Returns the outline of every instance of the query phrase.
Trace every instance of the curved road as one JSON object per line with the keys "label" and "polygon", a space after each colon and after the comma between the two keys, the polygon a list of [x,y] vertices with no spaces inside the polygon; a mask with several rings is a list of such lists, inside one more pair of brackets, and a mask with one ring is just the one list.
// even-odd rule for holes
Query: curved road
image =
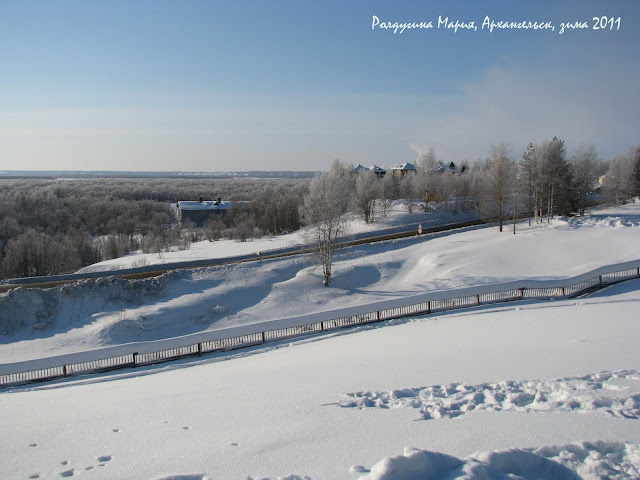
{"label": "curved road", "polygon": [[[315,249],[309,245],[298,246],[271,250],[258,254],[250,254],[221,258],[167,263],[162,265],[153,265],[107,272],[96,272],[9,279],[0,285],[0,293],[5,293],[11,289],[20,287],[29,288],[49,288],[74,282],[79,280],[104,278],[113,276],[126,279],[140,279],[158,276],[173,270],[198,268],[269,259],[312,253]],[[411,224],[380,231],[364,233],[342,238],[335,248],[342,248],[357,245],[407,237],[441,232],[486,224],[493,222],[492,220],[476,220],[433,226],[424,228],[419,232],[419,224]]]}

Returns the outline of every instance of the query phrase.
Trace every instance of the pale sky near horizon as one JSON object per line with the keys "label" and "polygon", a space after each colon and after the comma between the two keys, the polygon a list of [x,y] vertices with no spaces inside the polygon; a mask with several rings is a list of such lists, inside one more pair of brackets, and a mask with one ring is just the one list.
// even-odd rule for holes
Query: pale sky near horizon
{"label": "pale sky near horizon", "polygon": [[[518,159],[528,144],[556,136],[564,140],[570,154],[580,143],[593,143],[603,159],[640,144],[640,0],[503,1],[451,0],[438,2],[277,0],[231,1],[183,0],[0,0],[0,170],[244,171],[249,170],[327,170],[334,158],[355,164],[390,166],[414,160],[431,146],[443,162],[484,159],[492,144],[507,143]],[[552,23],[556,30],[486,30],[484,19]],[[434,28],[397,31],[372,27],[375,15],[381,23],[432,22]],[[477,30],[439,28],[439,18],[468,23],[474,20]],[[586,22],[587,29],[560,31],[562,22]],[[593,17],[614,19],[603,29],[595,30]]]}

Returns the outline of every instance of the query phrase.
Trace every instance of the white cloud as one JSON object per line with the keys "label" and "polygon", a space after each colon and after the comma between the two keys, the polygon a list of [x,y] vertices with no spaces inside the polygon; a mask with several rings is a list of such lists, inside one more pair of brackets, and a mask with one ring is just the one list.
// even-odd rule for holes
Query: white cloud
{"label": "white cloud", "polygon": [[443,160],[475,160],[486,155],[491,144],[508,143],[516,154],[524,150],[527,144],[556,136],[564,140],[570,151],[580,143],[595,143],[601,155],[607,157],[626,149],[638,140],[637,134],[640,130],[640,101],[635,83],[638,74],[605,68],[568,75],[561,70],[544,67],[524,70],[488,69],[480,81],[461,85],[459,97],[449,99],[447,107],[425,118],[420,130],[407,141],[416,152],[425,151],[432,146]]}

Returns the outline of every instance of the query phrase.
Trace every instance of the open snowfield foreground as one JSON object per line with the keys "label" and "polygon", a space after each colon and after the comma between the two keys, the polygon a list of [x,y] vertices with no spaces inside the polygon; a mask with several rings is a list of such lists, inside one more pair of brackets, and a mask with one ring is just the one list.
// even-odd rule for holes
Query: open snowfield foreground
{"label": "open snowfield foreground", "polygon": [[412,319],[228,355],[82,378],[72,381],[17,388],[0,393],[0,469],[5,479],[78,477],[82,478],[179,479],[311,478],[316,479],[432,478],[437,479],[574,478],[567,468],[585,478],[640,478],[640,369],[638,308],[640,304],[640,281],[633,280],[581,299],[554,302],[513,304]]}
{"label": "open snowfield foreground", "polygon": [[[0,391],[0,478],[189,479],[303,478],[322,479],[619,479],[640,477],[640,280],[631,280],[581,299],[505,304],[394,321],[203,358]],[[133,282],[105,280],[47,290],[16,290],[0,298],[0,359],[2,363],[126,342],[155,339],[439,290],[525,278],[556,279],[575,275],[603,265],[640,258],[640,204],[594,212],[585,219],[559,219],[541,226],[520,225],[517,236],[491,228],[349,248],[338,253],[333,287],[321,287],[321,275],[306,256],[258,264],[175,272],[156,279]]]}

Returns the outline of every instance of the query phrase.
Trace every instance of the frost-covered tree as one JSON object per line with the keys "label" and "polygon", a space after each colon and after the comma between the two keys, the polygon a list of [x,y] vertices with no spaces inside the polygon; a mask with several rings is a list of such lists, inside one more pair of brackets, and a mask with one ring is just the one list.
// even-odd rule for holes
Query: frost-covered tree
{"label": "frost-covered tree", "polygon": [[388,208],[390,207],[393,200],[398,198],[398,184],[397,180],[394,176],[390,175],[385,175],[380,182],[381,183],[379,193],[379,201],[382,208],[382,215],[386,217]]}
{"label": "frost-covered tree", "polygon": [[527,201],[529,226],[531,223],[532,213],[537,224],[540,220],[542,215],[540,209],[542,190],[542,186],[541,163],[539,154],[540,150],[538,146],[530,143],[525,152],[520,163],[521,177],[524,191],[526,191]]}
{"label": "frost-covered tree", "polygon": [[370,171],[363,171],[357,174],[356,182],[355,199],[358,211],[362,215],[365,222],[368,223],[373,223],[374,219],[375,208],[376,200],[380,197],[381,181],[376,175],[376,174]]}
{"label": "frost-covered tree", "polygon": [[483,171],[484,181],[483,204],[485,212],[491,213],[497,215],[499,226],[499,231],[503,232],[503,223],[505,216],[510,193],[512,189],[511,185],[515,176],[514,172],[516,165],[506,144],[490,147],[490,154],[484,165]]}
{"label": "frost-covered tree", "polygon": [[413,209],[415,206],[423,191],[420,176],[418,175],[414,175],[409,174],[400,178],[400,194],[407,202],[408,213],[413,213]]}
{"label": "frost-covered tree", "polygon": [[311,180],[308,193],[304,196],[303,203],[300,208],[300,213],[304,223],[310,227],[309,238],[316,247],[319,261],[322,266],[325,286],[329,286],[331,282],[333,255],[337,238],[345,233],[348,227],[348,218],[347,213],[349,208],[350,184],[348,178],[340,164],[334,164],[330,172],[320,174]]}
{"label": "frost-covered tree", "polygon": [[617,206],[632,196],[633,186],[632,182],[634,167],[634,159],[631,151],[627,154],[619,154],[611,160],[605,180],[605,186],[609,195],[610,199],[615,201]]}
{"label": "frost-covered tree", "polygon": [[597,170],[598,158],[594,144],[590,145],[580,145],[574,154],[571,158],[570,163],[573,169],[574,178],[574,182],[578,203],[579,215],[583,217],[587,202],[587,197],[591,189],[597,178]]}
{"label": "frost-covered tree", "polygon": [[551,140],[543,142],[542,149],[542,171],[544,192],[546,196],[547,212],[547,221],[553,219],[555,210],[562,214],[569,214],[575,203],[575,197],[572,184],[572,174],[566,159],[566,153],[564,142],[556,137]]}
{"label": "frost-covered tree", "polygon": [[635,162],[634,162],[633,185],[633,195],[640,196],[640,145],[635,149],[634,156]]}
{"label": "frost-covered tree", "polygon": [[437,169],[437,159],[434,148],[432,146],[427,153],[420,154],[417,160],[418,174],[418,189],[424,200],[424,206],[423,206],[425,213],[428,209],[428,204],[431,199],[435,197],[439,176]]}

